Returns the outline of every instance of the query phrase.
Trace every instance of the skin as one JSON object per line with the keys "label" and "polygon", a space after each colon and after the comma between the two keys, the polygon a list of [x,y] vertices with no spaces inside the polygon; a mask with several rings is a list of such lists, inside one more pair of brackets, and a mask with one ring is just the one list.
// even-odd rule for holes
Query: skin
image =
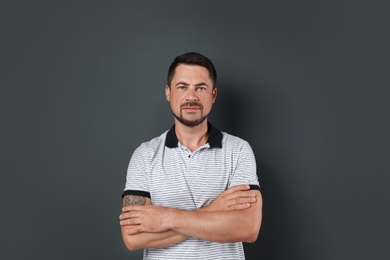
{"label": "skin", "polygon": [[[193,152],[195,150],[200,146],[206,143],[207,139],[207,116],[211,111],[212,107],[215,102],[217,95],[217,90],[213,85],[212,81],[206,68],[200,66],[180,65],[176,68],[174,76],[169,87],[168,84],[165,89],[166,98],[170,105],[171,110],[175,117],[175,132],[180,142]],[[178,118],[194,123],[204,118],[205,119],[198,124],[193,126],[188,126],[182,123]]]}
{"label": "skin", "polygon": [[[132,216],[135,211],[131,207],[139,206],[138,210],[152,205],[151,199],[139,196],[128,195],[123,198],[123,204],[122,213],[119,217],[120,221],[122,236],[126,246],[130,250],[136,250],[144,248],[160,248],[175,244],[184,240],[189,237],[177,231],[167,229],[166,231],[148,230],[141,231],[134,229],[143,228],[138,224],[131,224],[136,219]],[[250,208],[254,204],[258,203],[258,191],[249,190],[249,185],[238,185],[228,189],[222,193],[210,204],[193,212],[222,212],[243,211]],[[150,206],[153,208],[159,209],[160,211],[169,210],[168,208]],[[162,227],[161,223],[165,218],[165,216],[157,221]],[[148,221],[154,222],[154,219],[147,217]]]}
{"label": "skin", "polygon": [[[230,188],[223,192],[209,205],[203,208],[195,210],[182,210],[158,206],[154,206],[149,198],[128,195],[124,197],[122,212],[119,216],[123,240],[130,251],[144,248],[162,248],[182,241],[189,237],[195,237],[200,239],[218,242],[254,242],[257,238],[260,229],[262,218],[262,197],[260,192],[256,190],[249,190],[249,185],[240,185]],[[207,118],[217,97],[217,90],[214,86],[208,72],[204,67],[180,64],[176,69],[170,85],[165,87],[165,93],[175,120],[175,132],[179,141],[189,149],[193,151],[207,142]]]}

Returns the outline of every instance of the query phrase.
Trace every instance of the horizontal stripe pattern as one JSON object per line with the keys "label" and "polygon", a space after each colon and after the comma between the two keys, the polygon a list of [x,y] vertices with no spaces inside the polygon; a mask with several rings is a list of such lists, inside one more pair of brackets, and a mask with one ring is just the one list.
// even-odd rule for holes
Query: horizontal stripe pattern
{"label": "horizontal stripe pattern", "polygon": [[[134,151],[129,163],[124,194],[130,194],[135,191],[139,194],[146,194],[145,196],[151,198],[153,205],[192,210],[208,205],[220,194],[229,187],[241,184],[250,184],[252,189],[260,189],[256,171],[256,164],[254,155],[249,143],[238,137],[223,132],[222,147],[212,147],[207,143],[192,152],[180,143],[175,147],[169,147],[165,146],[167,131],[162,135],[142,144]],[[201,240],[194,238],[190,238],[180,243],[163,249],[144,249],[144,259],[245,259],[242,243],[219,243]]]}

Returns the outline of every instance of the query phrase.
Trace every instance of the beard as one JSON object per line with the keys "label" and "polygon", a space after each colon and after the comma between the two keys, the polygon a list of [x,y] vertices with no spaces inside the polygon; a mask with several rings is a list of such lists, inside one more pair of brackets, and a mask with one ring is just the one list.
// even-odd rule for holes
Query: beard
{"label": "beard", "polygon": [[178,121],[184,125],[189,127],[193,127],[197,126],[203,122],[205,121],[205,120],[208,116],[208,114],[203,116],[203,114],[200,118],[193,120],[189,120],[185,119],[181,114],[180,116],[176,115],[172,110],[172,112],[174,116]]}
{"label": "beard", "polygon": [[188,101],[190,102],[183,103],[180,108],[180,114],[179,116],[174,113],[172,109],[171,110],[174,116],[178,121],[184,125],[189,127],[193,127],[197,126],[203,122],[204,122],[208,115],[203,115],[203,112],[201,113],[201,117],[197,119],[193,120],[188,120],[183,117],[181,109],[185,107],[197,107],[201,110],[203,111],[203,105],[202,104],[195,101]]}

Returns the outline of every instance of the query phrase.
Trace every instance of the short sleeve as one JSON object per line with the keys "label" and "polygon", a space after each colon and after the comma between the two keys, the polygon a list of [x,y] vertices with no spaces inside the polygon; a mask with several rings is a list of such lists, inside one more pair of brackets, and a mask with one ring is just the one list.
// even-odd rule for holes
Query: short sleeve
{"label": "short sleeve", "polygon": [[126,194],[139,195],[143,196],[150,197],[148,181],[148,174],[149,170],[148,155],[145,145],[141,144],[133,153],[130,160],[127,170],[125,187],[122,196]]}
{"label": "short sleeve", "polygon": [[244,141],[239,149],[239,151],[236,163],[230,183],[229,187],[242,184],[249,184],[251,187],[251,189],[256,189],[260,190],[260,185],[257,174],[256,160],[253,151],[251,147],[247,141]]}

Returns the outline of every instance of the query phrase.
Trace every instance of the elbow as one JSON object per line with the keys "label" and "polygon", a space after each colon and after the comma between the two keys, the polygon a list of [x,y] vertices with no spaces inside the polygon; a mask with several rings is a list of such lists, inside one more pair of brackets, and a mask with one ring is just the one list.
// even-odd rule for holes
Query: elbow
{"label": "elbow", "polygon": [[253,231],[250,235],[249,233],[244,242],[249,243],[254,243],[257,239],[258,237],[258,233],[254,232]]}
{"label": "elbow", "polygon": [[260,231],[261,225],[261,219],[260,217],[260,221],[256,221],[255,223],[248,223],[245,230],[245,237],[243,238],[243,242],[250,243],[254,243],[257,239]]}
{"label": "elbow", "polygon": [[233,235],[234,236],[225,236],[229,238],[226,240],[220,241],[216,241],[219,242],[231,242],[229,243],[236,242],[240,242],[253,243],[257,240],[259,232],[259,228],[252,224],[252,225],[241,226],[240,228],[237,228]]}
{"label": "elbow", "polygon": [[137,242],[135,238],[134,240],[134,237],[125,233],[123,235],[122,233],[123,240],[126,247],[129,251],[133,251],[141,249],[143,249],[143,247],[138,243]]}
{"label": "elbow", "polygon": [[250,243],[254,243],[258,238],[262,223],[262,198],[260,193],[259,198],[259,203],[255,215],[254,213],[254,218],[253,218],[247,222],[246,223],[246,235],[244,240],[242,241],[245,242]]}
{"label": "elbow", "polygon": [[126,248],[130,251],[134,251],[137,250],[142,249],[140,246],[135,243],[130,243],[127,241],[125,241]]}
{"label": "elbow", "polygon": [[244,238],[243,237],[243,242],[249,243],[253,243],[257,240],[259,233],[259,228],[253,226],[249,228],[248,229]]}

